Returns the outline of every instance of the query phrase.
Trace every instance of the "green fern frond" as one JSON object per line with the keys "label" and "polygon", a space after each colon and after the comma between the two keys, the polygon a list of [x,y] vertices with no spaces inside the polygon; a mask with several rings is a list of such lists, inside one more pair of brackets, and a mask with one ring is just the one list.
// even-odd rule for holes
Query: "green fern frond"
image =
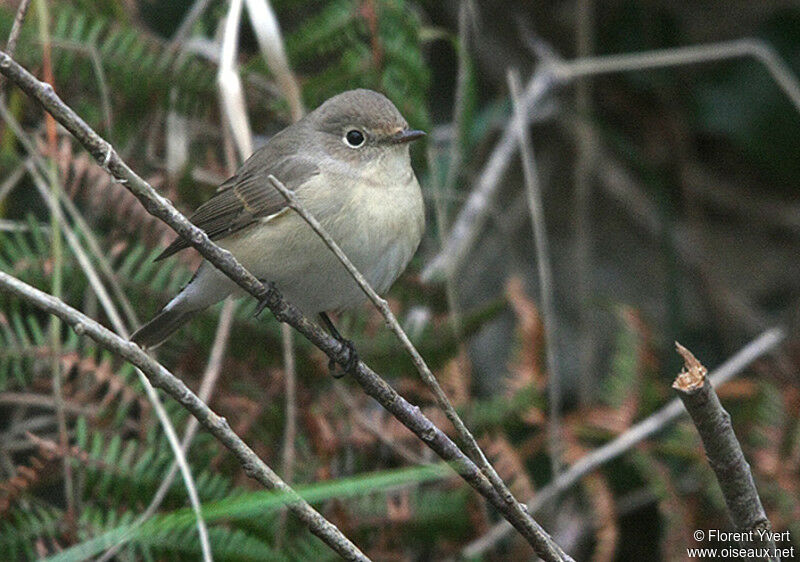
{"label": "green fern frond", "polygon": [[[291,10],[298,11],[302,7],[305,13],[312,15],[301,20],[295,29],[286,34],[287,51],[294,68],[302,75],[303,95],[309,107],[315,107],[328,98],[344,90],[361,87],[379,90],[391,98],[413,126],[420,128],[429,128],[430,120],[426,102],[430,77],[422,52],[420,35],[421,21],[411,3],[404,0],[377,0],[373,3],[359,0],[339,0],[323,3],[313,0],[304,2],[291,2]],[[374,5],[377,36],[373,36],[367,14]],[[290,7],[288,2],[280,2],[276,4],[279,11]]]}
{"label": "green fern frond", "polygon": [[35,546],[38,540],[43,540],[47,543],[60,534],[64,514],[58,509],[31,504],[23,507],[13,508],[0,522],[0,560],[34,560],[39,558],[39,554],[35,551]]}
{"label": "green fern frond", "polygon": [[638,373],[638,357],[640,342],[638,334],[627,323],[622,322],[616,337],[614,353],[612,357],[610,375],[604,380],[602,392],[603,402],[611,407],[620,407],[635,387]]}
{"label": "green fern frond", "polygon": [[[187,109],[195,107],[202,101],[216,101],[215,65],[197,56],[177,51],[172,53],[165,42],[126,21],[108,18],[97,11],[67,3],[54,3],[51,9],[51,26],[54,75],[57,89],[68,91],[75,87],[83,96],[85,92],[98,92],[98,78],[87,49],[94,49],[99,56],[109,90],[114,93],[114,102],[126,100],[125,112],[131,114],[142,113],[151,108],[155,100],[167,104],[169,91],[176,87],[180,93],[179,99]],[[36,25],[28,23],[22,27],[17,55],[21,63],[28,67],[34,67],[41,63],[41,52]],[[0,34],[8,35],[15,12],[15,6],[5,5],[0,8]],[[80,108],[91,121],[101,118],[98,101],[90,104],[81,103]]]}
{"label": "green fern frond", "polygon": [[[156,490],[174,460],[174,456],[166,440],[158,435],[160,431],[150,430],[143,441],[122,438],[119,433],[113,433],[110,437],[103,431],[89,429],[87,421],[83,420],[76,425],[76,447],[85,453],[81,467],[86,477],[85,488],[90,498],[94,498],[95,503],[108,507],[128,505],[134,505],[143,497],[151,496]],[[232,484],[228,479],[205,470],[196,470],[192,472],[196,478],[201,501],[211,501],[223,497],[230,491]],[[167,504],[175,502],[182,503],[185,499],[185,492],[181,479],[176,479],[167,496]]]}

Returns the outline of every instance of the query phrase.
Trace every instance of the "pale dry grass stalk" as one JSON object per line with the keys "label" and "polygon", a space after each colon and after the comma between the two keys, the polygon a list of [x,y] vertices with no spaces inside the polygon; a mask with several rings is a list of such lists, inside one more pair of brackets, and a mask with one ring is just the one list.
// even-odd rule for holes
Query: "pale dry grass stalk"
{"label": "pale dry grass stalk", "polygon": [[[579,382],[578,389],[580,402],[585,405],[591,401],[595,387],[596,339],[596,317],[592,300],[593,288],[592,225],[591,223],[592,197],[592,168],[595,157],[595,140],[590,127],[579,127],[576,140],[576,156],[574,174],[575,204],[575,237],[574,244],[576,271],[577,300],[579,307],[578,330]],[[577,0],[576,52],[580,58],[589,56],[593,48],[594,38],[594,0]],[[577,79],[575,86],[575,104],[577,113],[585,119],[589,119],[591,110],[592,84],[589,79]]]}
{"label": "pale dry grass stalk", "polygon": [[252,135],[246,110],[246,106],[241,79],[237,70],[236,59],[239,36],[239,28],[242,12],[242,0],[231,0],[229,9],[224,22],[222,43],[220,49],[220,58],[217,77],[217,83],[220,95],[220,102],[226,122],[233,135],[238,152],[240,161],[246,160],[253,152]]}
{"label": "pale dry grass stalk", "polygon": [[531,218],[537,264],[540,299],[544,322],[546,360],[548,372],[548,435],[552,474],[556,478],[561,470],[562,442],[560,425],[561,407],[561,374],[559,368],[557,347],[558,327],[549,247],[542,198],[541,187],[534,157],[533,147],[528,133],[527,119],[522,110],[519,77],[513,71],[507,74],[515,117],[515,129],[519,137],[520,152],[524,173],[527,201]]}
{"label": "pale dry grass stalk", "polygon": [[247,8],[259,46],[269,68],[274,75],[283,94],[289,105],[292,121],[296,121],[303,117],[305,112],[298,83],[290,67],[286,53],[279,24],[269,0],[245,0]]}

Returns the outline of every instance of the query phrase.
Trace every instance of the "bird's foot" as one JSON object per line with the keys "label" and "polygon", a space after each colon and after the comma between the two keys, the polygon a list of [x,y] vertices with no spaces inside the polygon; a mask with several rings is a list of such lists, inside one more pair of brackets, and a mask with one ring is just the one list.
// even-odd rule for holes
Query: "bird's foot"
{"label": "bird's foot", "polygon": [[260,280],[261,282],[266,284],[268,289],[263,298],[259,301],[253,317],[258,317],[264,309],[268,307],[270,301],[275,294],[277,290],[274,282],[267,282],[263,280]]}
{"label": "bird's foot", "polygon": [[342,338],[337,338],[346,349],[347,353],[347,357],[340,365],[342,370],[337,372],[337,361],[333,359],[329,359],[329,371],[334,378],[340,378],[353,371],[360,360],[354,345],[352,341]]}

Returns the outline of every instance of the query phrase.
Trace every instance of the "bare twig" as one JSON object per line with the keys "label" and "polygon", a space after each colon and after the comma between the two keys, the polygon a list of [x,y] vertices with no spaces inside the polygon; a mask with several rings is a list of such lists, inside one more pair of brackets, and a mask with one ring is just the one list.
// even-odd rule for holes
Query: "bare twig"
{"label": "bare twig", "polygon": [[[532,513],[537,511],[559,494],[576,484],[582,477],[621,455],[644,440],[649,438],[665,428],[686,412],[679,399],[674,399],[659,410],[635,425],[608,443],[581,458],[566,470],[556,479],[537,492],[536,496],[527,505]],[[709,377],[713,385],[718,387],[733,378],[758,358],[774,351],[787,336],[780,328],[773,328],[761,334],[715,370]],[[467,558],[479,555],[487,550],[508,534],[510,528],[506,523],[502,522],[493,527],[488,533],[467,545],[461,553]]]}
{"label": "bare twig", "polygon": [[[675,48],[624,55],[608,55],[564,61],[548,46],[537,40],[535,45],[537,52],[545,57],[526,87],[523,106],[525,114],[538,105],[557,84],[567,83],[578,78],[603,74],[701,63],[747,57],[752,57],[762,64],[800,113],[800,82],[788,66],[766,42],[756,39],[742,39],[706,45]],[[516,145],[516,137],[511,130],[511,119],[487,163],[468,201],[462,208],[451,231],[446,245],[423,269],[421,276],[424,282],[440,277],[448,269],[457,269],[471,250],[485,223],[487,214]]]}
{"label": "bare twig", "polygon": [[[470,456],[488,478],[494,488],[528,528],[538,534],[538,526],[511,492],[488,461],[469,430],[458,415],[448,398],[418,351],[411,342],[384,299],[378,295],[337,244],[316,219],[305,209],[292,192],[273,176],[268,175],[269,182],[285,197],[288,205],[306,221],[345,267],[363,291],[383,316],[389,328],[396,336],[411,358],[423,381],[433,393],[439,406],[453,425],[464,444]],[[568,557],[556,544],[552,542],[553,554],[563,557]],[[546,534],[542,538],[550,539]]]}
{"label": "bare twig", "polygon": [[[274,287],[265,285],[252,275],[227,251],[214,244],[203,231],[195,226],[166,199],[160,195],[125,163],[111,145],[103,139],[54,93],[51,86],[38,80],[4,53],[0,51],[0,72],[10,79],[54,116],[116,180],[132,192],[150,213],[164,221],[183,237],[216,267],[242,288],[267,306],[279,321],[289,323],[332,360],[340,364],[346,363],[350,356],[350,349],[304,317],[298,309],[284,300]],[[363,362],[359,360],[352,371],[353,377],[364,390],[421,439],[443,459],[451,464],[462,478],[480,493],[532,544],[539,555],[549,560],[565,559],[543,529],[519,513],[517,506],[511,505],[501,496],[473,462],[416,407],[411,405]],[[244,465],[248,473],[261,475],[262,471],[253,472],[252,460]],[[236,437],[225,434],[225,440]]]}
{"label": "bare twig", "polygon": [[[425,282],[441,277],[448,271],[453,272],[457,271],[477,239],[491,209],[499,187],[517,146],[518,135],[512,126],[513,118],[508,123],[482,171],[474,188],[455,221],[446,242],[437,255],[426,265],[421,274],[421,279]],[[522,100],[522,113],[527,115],[533,110],[538,110],[541,103],[555,84],[553,73],[548,70],[537,71],[527,84]]]}
{"label": "bare twig", "polygon": [[287,495],[289,508],[319,537],[344,558],[350,560],[369,560],[366,556],[333,525],[318,513],[290,487],[284,482],[233,432],[225,419],[217,415],[182,382],[135,344],[124,339],[60,300],[37,289],[5,273],[0,271],[0,288],[57,317],[69,324],[78,335],[87,335],[103,347],[133,364],[145,373],[153,385],[164,390],[191,412],[200,422],[207,429],[235,455],[248,475],[254,478],[269,489],[277,490]]}
{"label": "bare twig", "polygon": [[560,379],[557,352],[557,321],[547,236],[540,184],[535,164],[533,149],[528,132],[527,121],[521,107],[519,77],[515,72],[509,72],[508,79],[515,116],[515,129],[519,137],[520,152],[525,180],[527,199],[533,232],[539,280],[540,299],[544,320],[546,356],[548,371],[548,433],[552,472],[555,478],[561,470],[562,443],[560,433],[560,412],[561,408]]}
{"label": "bare twig", "polygon": [[15,51],[17,42],[21,29],[30,1],[31,0],[20,0],[18,7],[7,42],[6,50],[11,57]]}
{"label": "bare twig", "polygon": [[610,55],[582,58],[571,61],[554,61],[554,71],[561,79],[571,80],[584,76],[594,76],[603,74],[704,63],[739,58],[753,58],[763,65],[800,113],[800,82],[792,71],[769,44],[760,39],[748,38],[703,45],[681,47],[619,55]]}
{"label": "bare twig", "polygon": [[767,548],[769,553],[766,558],[771,561],[780,561],[775,555],[775,543],[772,537],[772,528],[763,507],[749,466],[734,432],[730,416],[721,404],[715,391],[706,379],[707,370],[688,349],[676,342],[677,352],[684,358],[685,366],[672,385],[689,414],[701,438],[709,463],[715,474],[733,522],[736,528],[750,535],[747,544],[759,544]]}

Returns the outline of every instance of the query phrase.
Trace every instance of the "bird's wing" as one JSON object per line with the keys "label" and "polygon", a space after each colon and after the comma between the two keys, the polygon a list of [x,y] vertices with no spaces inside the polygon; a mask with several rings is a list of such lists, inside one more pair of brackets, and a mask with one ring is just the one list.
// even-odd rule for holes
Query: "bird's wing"
{"label": "bird's wing", "polygon": [[[285,199],[268,181],[268,175],[272,174],[291,190],[299,190],[313,176],[319,173],[319,167],[306,156],[299,155],[281,142],[270,142],[251,156],[237,173],[222,184],[211,199],[199,207],[189,219],[195,225],[205,231],[212,240],[218,240],[251,224],[260,218],[276,214],[288,207]],[[186,240],[180,237],[172,242],[156,259],[163,259],[189,246]]]}

